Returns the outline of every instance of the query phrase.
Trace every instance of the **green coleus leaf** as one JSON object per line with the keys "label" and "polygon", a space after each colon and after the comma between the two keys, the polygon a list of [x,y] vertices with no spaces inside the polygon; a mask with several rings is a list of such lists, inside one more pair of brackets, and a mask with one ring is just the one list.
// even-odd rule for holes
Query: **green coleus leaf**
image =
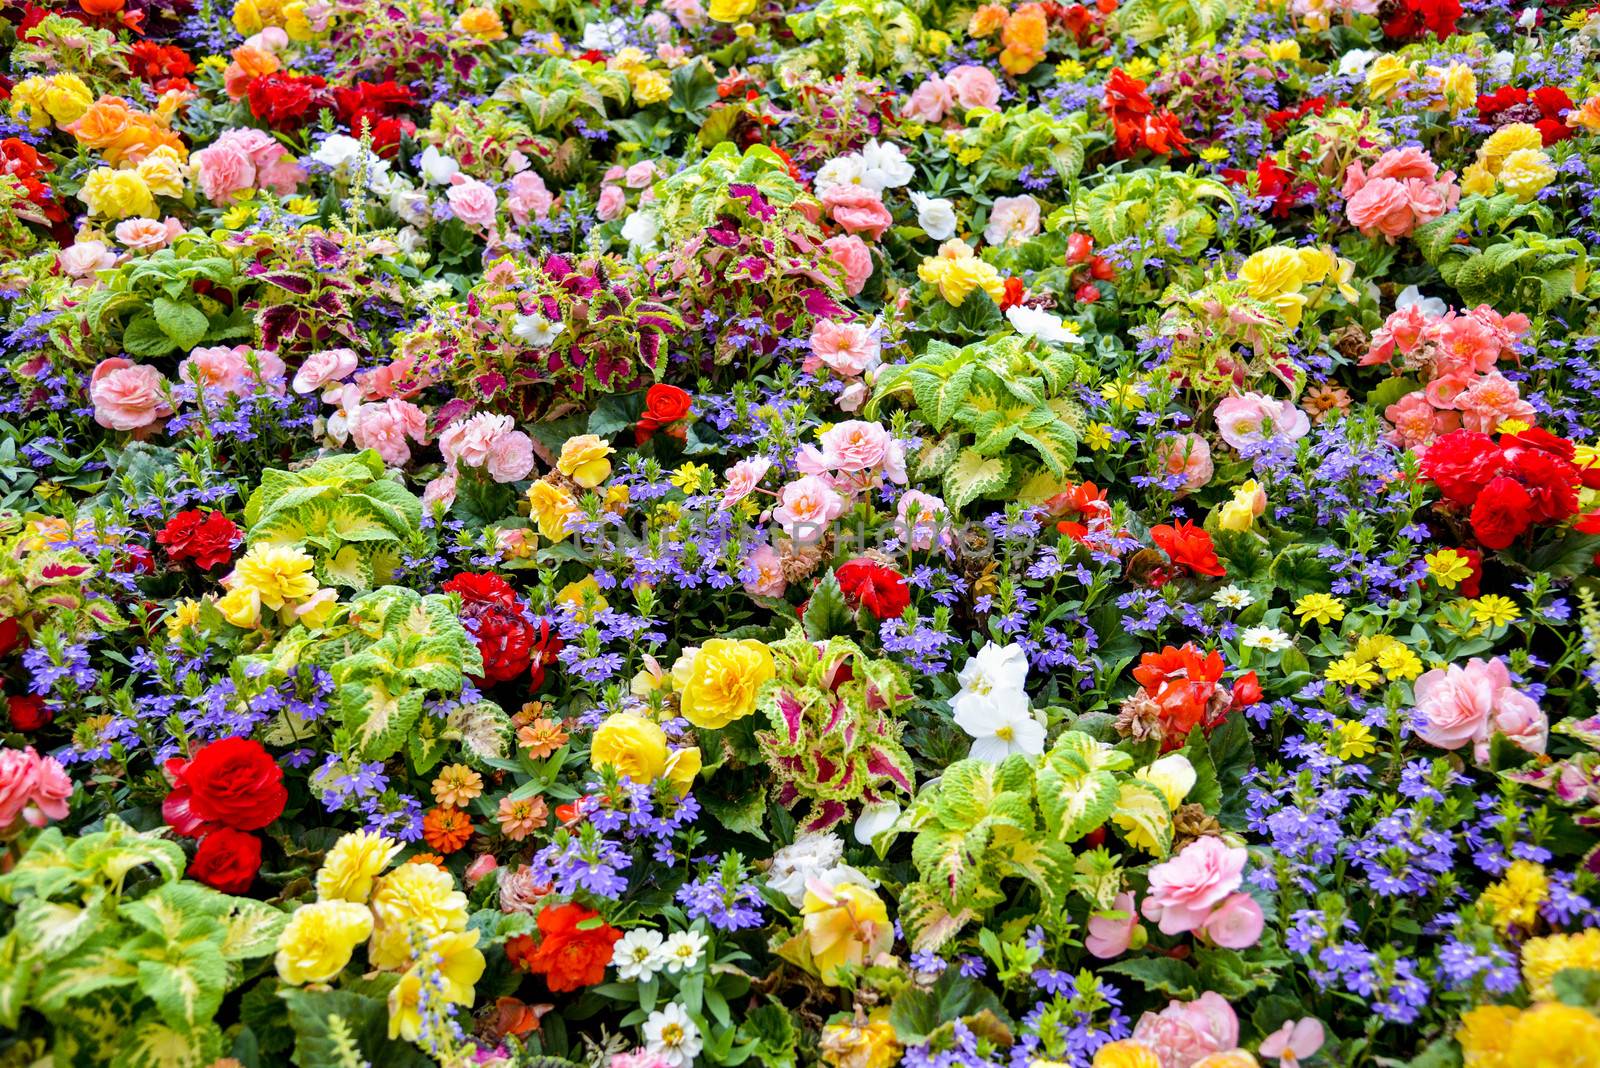
{"label": "green coleus leaf", "polygon": [[234,898],[232,910],[221,919],[222,939],[219,952],[224,960],[239,961],[254,959],[274,952],[279,935],[290,919],[289,914],[268,903],[242,898]]}
{"label": "green coleus leaf", "polygon": [[22,1009],[29,999],[29,992],[35,969],[34,955],[23,945],[19,932],[14,928],[0,942],[0,1028],[15,1030],[18,1025]]}
{"label": "green coleus leaf", "polygon": [[75,950],[105,924],[111,915],[107,905],[108,897],[103,887],[95,887],[82,904],[75,902],[56,902],[35,897],[24,901],[15,916],[15,928],[33,953],[48,961],[55,961]]}
{"label": "green coleus leaf", "polygon": [[117,1040],[117,1050],[111,1062],[111,1068],[205,1068],[222,1057],[225,1037],[215,1023],[203,1021],[197,1025],[173,1025],[159,1018],[141,1014],[134,1022],[132,1027],[120,1033]]}
{"label": "green coleus leaf", "polygon": [[971,387],[976,366],[970,362],[952,369],[928,369],[914,368],[910,374],[912,390],[920,413],[933,429],[941,431],[947,426],[957,410],[966,400]]}
{"label": "green coleus leaf", "polygon": [[138,980],[137,964],[123,954],[126,930],[108,926],[67,957],[46,967],[38,968],[29,997],[32,1004],[46,1014],[55,1015],[64,1011],[70,1003],[86,998],[98,991],[135,985]]}
{"label": "green coleus leaf", "polygon": [[1150,783],[1135,779],[1121,783],[1111,818],[1130,843],[1149,852],[1158,858],[1165,857],[1171,848],[1173,829],[1172,816],[1165,797],[1159,789]]}
{"label": "green coleus leaf", "polygon": [[147,931],[128,945],[127,952],[137,963],[139,989],[155,1003],[163,1019],[173,1028],[193,1028],[213,1018],[228,987],[229,967],[219,952],[224,930],[216,920],[206,916],[193,916],[173,935]]}
{"label": "green coleus leaf", "polygon": [[1081,732],[1069,731],[1063,733],[1039,767],[1037,774],[1037,798],[1046,829],[1063,843],[1075,841],[1104,824],[1116,806],[1120,787],[1113,770],[1128,766],[1131,758]]}
{"label": "green coleus leaf", "polygon": [[945,472],[943,478],[943,497],[949,507],[959,509],[986,493],[996,490],[1006,483],[1010,472],[1010,461],[1005,457],[985,457],[975,448],[965,448]]}
{"label": "green coleus leaf", "polygon": [[348,730],[352,741],[363,758],[369,760],[385,759],[399,750],[420,716],[425,696],[421,691],[393,692],[381,679],[367,684],[349,684],[340,688],[339,695],[342,720]]}

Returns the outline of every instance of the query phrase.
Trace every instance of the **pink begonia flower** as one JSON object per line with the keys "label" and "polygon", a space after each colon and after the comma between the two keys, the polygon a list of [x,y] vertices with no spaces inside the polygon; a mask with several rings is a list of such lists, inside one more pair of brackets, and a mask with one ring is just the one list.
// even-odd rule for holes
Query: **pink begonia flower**
{"label": "pink begonia flower", "polygon": [[1325,1031],[1320,1021],[1312,1016],[1297,1020],[1287,1021],[1278,1029],[1264,1039],[1259,1048],[1260,1056],[1279,1059],[1286,1065],[1292,1065],[1317,1053],[1325,1043]]}
{"label": "pink begonia flower", "polygon": [[647,160],[633,164],[626,169],[622,182],[629,188],[636,189],[643,189],[653,184],[658,173],[656,164],[652,161]]}
{"label": "pink begonia flower", "polygon": [[1088,934],[1084,941],[1085,949],[1098,959],[1110,959],[1128,951],[1138,919],[1135,895],[1131,892],[1124,891],[1115,898],[1112,909],[1123,914],[1120,919],[1092,913],[1088,920]]}
{"label": "pink begonia flower", "polygon": [[458,468],[451,466],[425,485],[421,500],[425,512],[433,513],[435,505],[440,505],[445,509],[452,507],[457,495],[459,476]]}
{"label": "pink begonia flower", "polygon": [[1208,484],[1214,473],[1211,449],[1205,439],[1196,433],[1186,433],[1166,440],[1158,445],[1156,458],[1160,469],[1170,474],[1184,474],[1183,488],[1190,491],[1196,490]]}
{"label": "pink begonia flower", "polygon": [[1164,1068],[1190,1068],[1207,1056],[1237,1048],[1239,1029],[1237,1016],[1229,1003],[1215,992],[1207,991],[1191,1002],[1172,1001],[1160,1014],[1145,1012],[1135,1026],[1132,1038],[1151,1046]]}
{"label": "pink begonia flower", "polygon": [[893,224],[893,216],[882,202],[881,193],[864,186],[838,183],[824,191],[820,199],[835,222],[850,234],[866,233],[876,240]]}
{"label": "pink begonia flower", "polygon": [[797,466],[804,473],[817,475],[835,473],[846,475],[880,472],[891,481],[903,485],[907,481],[903,448],[880,423],[851,420],[834,425],[819,438],[822,448],[819,452],[814,446],[804,446],[797,458]]}
{"label": "pink begonia flower", "polygon": [[343,380],[353,373],[358,365],[358,355],[352,350],[345,347],[316,352],[307,357],[296,372],[292,382],[292,389],[299,394],[308,394]]}
{"label": "pink begonia flower", "polygon": [[458,173],[452,177],[452,184],[445,195],[454,216],[467,225],[488,229],[494,226],[498,204],[498,199],[493,188],[482,182]]}
{"label": "pink begonia flower", "polygon": [[1031,195],[1024,194],[1016,197],[999,197],[994,201],[984,233],[985,240],[992,245],[1018,244],[1037,234],[1040,229],[1040,205]]}
{"label": "pink begonia flower", "polygon": [[907,546],[916,551],[930,551],[937,540],[948,541],[949,508],[941,498],[919,490],[908,490],[900,499],[897,506],[895,529]]}
{"label": "pink begonia flower", "polygon": [[822,365],[843,377],[857,377],[877,362],[880,356],[880,347],[868,326],[857,323],[840,323],[824,318],[816,321],[810,333],[810,353],[801,366],[804,372],[813,373]]}
{"label": "pink begonia flower", "polygon": [[100,361],[90,376],[90,398],[95,410],[95,420],[101,426],[118,431],[143,431],[173,413],[164,393],[168,381],[153,367],[135,364],[125,358],[115,357]]}
{"label": "pink begonia flower", "polygon": [[614,185],[604,185],[601,190],[596,207],[596,214],[602,221],[609,222],[622,217],[627,208],[626,194],[620,186]]}
{"label": "pink begonia flower", "polygon": [[1260,906],[1249,894],[1240,892],[1231,895],[1215,908],[1202,926],[1205,933],[1219,946],[1230,949],[1245,949],[1256,945],[1260,939],[1264,926],[1264,914]]}
{"label": "pink begonia flower", "polygon": [[349,435],[359,449],[375,449],[387,465],[398,467],[408,463],[411,457],[410,446],[412,442],[424,442],[426,435],[426,417],[415,405],[403,400],[391,399],[380,402],[362,404],[349,419]]}
{"label": "pink begonia flower", "polygon": [[1513,687],[1504,660],[1471,658],[1465,665],[1451,665],[1424,673],[1412,684],[1420,724],[1413,729],[1420,739],[1445,750],[1457,750],[1470,742],[1487,759],[1489,739],[1497,728],[1518,746],[1534,753],[1543,753],[1547,742],[1548,722],[1537,702]]}
{"label": "pink begonia flower", "polygon": [[1205,922],[1216,905],[1239,888],[1249,853],[1242,847],[1230,847],[1219,838],[1208,835],[1191,842],[1175,857],[1150,869],[1148,893],[1141,906],[1144,917],[1156,923],[1164,934],[1173,935],[1195,930]]}
{"label": "pink begonia flower", "polygon": [[774,598],[783,596],[787,587],[780,554],[769,544],[763,543],[754,548],[745,559],[742,574],[744,590],[752,596]]}
{"label": "pink begonia flower", "polygon": [[114,234],[119,243],[130,249],[143,252],[157,251],[167,246],[173,238],[184,232],[184,227],[177,219],[168,217],[165,221],[146,218],[131,218],[123,220],[114,228]]}
{"label": "pink begonia flower", "polygon": [[995,75],[986,67],[971,65],[959,65],[945,74],[945,81],[956,102],[964,109],[984,108],[993,110],[999,102],[1001,90],[999,82]]}
{"label": "pink begonia flower", "polygon": [[108,269],[116,265],[117,257],[101,241],[79,241],[57,252],[57,263],[67,276],[84,282],[94,283],[98,271]]}
{"label": "pink begonia flower", "polygon": [[527,477],[533,468],[534,458],[532,442],[528,435],[516,429],[511,416],[480,413],[452,423],[439,436],[438,445],[447,463],[454,464],[458,461],[469,467],[486,470],[496,482],[504,483],[518,481]]}
{"label": "pink begonia flower", "polygon": [[1251,391],[1242,395],[1232,395],[1219,402],[1214,413],[1221,437],[1228,445],[1240,450],[1271,438],[1292,442],[1304,437],[1310,430],[1309,416],[1291,401],[1274,399]]}
{"label": "pink begonia flower", "polygon": [[1453,209],[1459,200],[1460,188],[1454,182],[1454,172],[1439,173],[1435,164],[1424,152],[1413,147],[1386,151],[1368,171],[1359,160],[1347,167],[1342,193],[1346,201],[1346,217],[1367,237],[1381,235],[1390,242],[1410,234],[1419,226],[1437,219]]}
{"label": "pink begonia flower", "polygon": [[846,501],[825,478],[810,473],[782,487],[778,495],[779,505],[773,510],[772,517],[790,538],[801,543],[809,543],[822,537],[830,523],[845,511]]}
{"label": "pink begonia flower", "polygon": [[823,249],[845,272],[845,288],[848,295],[854,296],[859,294],[873,273],[874,266],[870,250],[861,238],[852,234],[834,236],[823,242]]}
{"label": "pink begonia flower", "polygon": [[741,460],[730,467],[727,473],[727,484],[724,488],[719,508],[723,510],[730,509],[753,492],[772,465],[772,461],[764,457],[757,457]]}
{"label": "pink begonia flower", "polygon": [[944,78],[935,76],[926,80],[915,89],[907,99],[904,111],[907,118],[926,123],[940,123],[954,103],[954,94],[949,84]]}
{"label": "pink begonia flower", "polygon": [[1436,409],[1423,391],[1413,391],[1385,408],[1384,417],[1394,428],[1387,436],[1390,442],[1402,448],[1414,450],[1423,449],[1438,437],[1460,427],[1460,416],[1456,411]]}
{"label": "pink begonia flower", "polygon": [[507,207],[517,227],[526,227],[531,219],[544,220],[548,217],[554,203],[554,198],[540,175],[532,171],[523,171],[512,178],[509,184],[507,199]]}
{"label": "pink begonia flower", "polygon": [[211,145],[193,154],[192,161],[196,166],[198,183],[204,195],[214,204],[229,203],[237,194],[260,188],[284,197],[292,194],[307,177],[306,171],[295,163],[287,149],[265,131],[250,128],[224,131]]}
{"label": "pink begonia flower", "polygon": [[9,830],[19,819],[35,827],[44,827],[47,822],[60,820],[67,815],[73,784],[65,770],[55,758],[38,754],[32,746],[19,750],[0,747],[0,831]]}
{"label": "pink begonia flower", "polygon": [[1537,422],[1537,413],[1532,404],[1521,398],[1517,385],[1496,370],[1478,376],[1455,397],[1455,408],[1460,411],[1462,426],[1466,429],[1483,433],[1494,433],[1502,422],[1513,419],[1532,425]]}
{"label": "pink begonia flower", "polygon": [[281,381],[286,369],[280,357],[269,350],[253,350],[249,345],[197,347],[178,366],[179,381],[195,386],[214,399],[220,395],[243,395],[252,391],[257,380],[257,372],[251,368],[249,360],[253,355],[262,380],[269,382]]}

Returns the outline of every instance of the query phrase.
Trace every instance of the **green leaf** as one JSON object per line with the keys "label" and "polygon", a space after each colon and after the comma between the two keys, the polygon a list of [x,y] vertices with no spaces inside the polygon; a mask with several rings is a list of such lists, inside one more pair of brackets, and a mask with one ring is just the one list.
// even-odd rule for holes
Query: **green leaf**
{"label": "green leaf", "polygon": [[806,636],[813,641],[822,641],[853,632],[853,617],[846,603],[835,573],[830,569],[814,590],[805,610],[803,624]]}
{"label": "green leaf", "polygon": [[116,1052],[110,1062],[111,1068],[207,1068],[223,1055],[223,1034],[216,1024],[208,1020],[195,1025],[175,1026],[149,1015],[140,1015],[129,1030],[119,1033],[114,1046]]}
{"label": "green leaf", "polygon": [[330,1018],[337,1017],[343,1021],[361,1056],[370,1064],[384,1068],[432,1068],[433,1062],[410,1044],[388,1039],[388,1006],[376,998],[345,991],[316,991],[282,987],[278,995],[287,1003],[289,1020],[296,1036],[292,1062],[300,1068],[327,1068],[342,1062],[339,1045],[330,1027]]}
{"label": "green leaf", "polygon": [[124,352],[131,356],[158,357],[174,351],[178,346],[159,325],[154,315],[147,311],[133,317],[124,327],[121,344]]}
{"label": "green leaf", "polygon": [[221,920],[223,936],[219,952],[223,959],[231,961],[243,961],[267,955],[275,951],[278,937],[290,918],[287,913],[267,903],[237,897],[232,912]]}
{"label": "green leaf", "polygon": [[1193,999],[1204,989],[1194,968],[1181,961],[1163,955],[1132,958],[1099,965],[1098,970],[1129,978],[1139,982],[1148,993],[1158,993],[1185,1000]]}
{"label": "green leaf", "polygon": [[[1173,828],[1171,814],[1164,795],[1154,785],[1135,779],[1121,783],[1112,817],[1122,831],[1123,837],[1159,858],[1164,858],[1171,849]],[[1136,836],[1129,833],[1128,824],[1138,832]]]}
{"label": "green leaf", "polygon": [[1067,731],[1062,734],[1039,768],[1037,775],[1037,798],[1046,829],[1062,842],[1073,842],[1104,824],[1118,804],[1119,785],[1111,769],[1127,766],[1131,758],[1081,732]]}
{"label": "green leaf", "polygon": [[889,1021],[901,1043],[908,1045],[926,1043],[943,1031],[952,1030],[955,1022],[985,1011],[1001,1016],[1003,1011],[995,994],[982,985],[962,978],[956,969],[947,969],[928,991],[910,988],[895,998],[889,1014]]}
{"label": "green leaf", "polygon": [[910,380],[917,405],[923,417],[934,430],[941,431],[946,427],[959,406],[966,400],[976,368],[975,363],[965,363],[951,372],[942,374],[940,370],[913,369],[910,374]]}
{"label": "green leaf", "polygon": [[945,472],[943,478],[944,499],[950,508],[958,510],[985,493],[997,490],[1005,484],[1009,475],[1010,467],[1008,458],[986,458],[974,448],[964,448],[952,465]]}
{"label": "green leaf", "polygon": [[156,297],[152,306],[155,320],[159,328],[173,343],[180,350],[187,352],[199,344],[204,338],[209,325],[207,317],[203,311],[191,305],[170,300],[164,297]]}

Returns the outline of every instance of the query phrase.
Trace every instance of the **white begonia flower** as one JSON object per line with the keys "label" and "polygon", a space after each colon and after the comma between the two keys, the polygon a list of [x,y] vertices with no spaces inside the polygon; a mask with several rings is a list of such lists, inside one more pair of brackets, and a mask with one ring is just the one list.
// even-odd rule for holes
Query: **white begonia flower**
{"label": "white begonia flower", "polygon": [[913,191],[910,196],[917,213],[917,223],[927,236],[936,241],[945,241],[955,236],[958,222],[952,202],[944,198],[932,198]]}
{"label": "white begonia flower", "polygon": [[831,188],[843,185],[866,185],[867,168],[861,155],[852,153],[833,158],[823,165],[818,171],[813,183],[814,192],[819,196]]}
{"label": "white begonia flower", "polygon": [[863,845],[871,845],[874,838],[890,828],[900,817],[902,809],[898,801],[888,800],[865,806],[855,822],[853,834],[857,842]]}
{"label": "white begonia flower", "polygon": [[894,143],[869,140],[860,153],[865,173],[865,184],[880,192],[886,189],[903,187],[911,181],[915,175],[914,167],[907,161],[901,148]]}
{"label": "white begonia flower", "polygon": [[423,151],[420,162],[421,173],[430,182],[437,185],[447,185],[460,169],[459,163],[450,156],[440,153],[435,146],[429,145]]}
{"label": "white begonia flower", "polygon": [[1014,754],[1037,756],[1043,752],[1046,730],[1031,709],[1026,694],[1020,690],[998,690],[984,696],[972,695],[955,714],[955,723],[974,739],[969,754],[971,758],[997,763]]}
{"label": "white begonia flower", "polygon": [[1046,342],[1060,344],[1081,343],[1082,337],[1060,317],[1045,311],[1018,304],[1008,309],[1006,313],[1008,321],[1020,334]]}
{"label": "white begonia flower", "polygon": [[518,315],[513,323],[512,334],[529,345],[539,348],[549,347],[564,331],[564,324],[547,319],[541,314],[536,313],[531,315]]}
{"label": "white begonia flower", "polygon": [[632,249],[640,251],[654,250],[660,232],[661,224],[659,217],[653,212],[637,211],[628,216],[621,229],[621,235],[629,244]]}

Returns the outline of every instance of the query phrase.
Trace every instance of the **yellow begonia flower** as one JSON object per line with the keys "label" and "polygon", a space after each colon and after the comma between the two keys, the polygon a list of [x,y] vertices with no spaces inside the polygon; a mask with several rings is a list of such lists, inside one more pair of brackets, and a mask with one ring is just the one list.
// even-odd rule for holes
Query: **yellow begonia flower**
{"label": "yellow begonia flower", "polygon": [[817,884],[807,887],[801,909],[803,931],[812,961],[826,985],[837,985],[836,970],[845,965],[859,966],[872,956],[887,950],[892,943],[893,933],[884,902],[868,887],[852,883],[846,883],[830,888]]}
{"label": "yellow begonia flower", "polygon": [[711,639],[697,650],[685,653],[673,667],[673,676],[680,695],[680,711],[693,725],[706,729],[717,729],[754,712],[761,687],[776,675],[771,650],[755,639]]}
{"label": "yellow begonia flower", "polygon": [[365,903],[372,893],[375,880],[403,848],[402,843],[379,833],[362,830],[342,835],[328,852],[316,877],[317,896],[322,900],[340,900]]}
{"label": "yellow begonia flower", "polygon": [[365,905],[343,901],[320,901],[298,907],[279,937],[275,965],[280,978],[288,983],[326,982],[338,974],[349,961],[355,947],[373,931],[373,915]]}
{"label": "yellow begonia flower", "polygon": [[667,736],[658,724],[640,715],[624,712],[611,715],[596,729],[591,740],[590,765],[597,770],[608,766],[620,775],[636,783],[647,784],[662,775],[668,764]]}
{"label": "yellow begonia flower", "polygon": [[556,465],[558,470],[585,489],[597,488],[611,473],[611,464],[608,458],[615,450],[597,435],[586,434],[570,438],[564,444]]}

